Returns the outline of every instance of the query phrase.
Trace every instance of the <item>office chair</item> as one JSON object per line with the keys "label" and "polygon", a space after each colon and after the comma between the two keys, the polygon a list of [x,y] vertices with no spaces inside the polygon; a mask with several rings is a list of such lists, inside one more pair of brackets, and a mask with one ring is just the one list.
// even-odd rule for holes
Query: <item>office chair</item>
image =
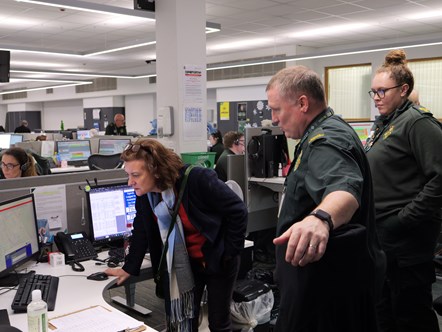
{"label": "office chair", "polygon": [[28,151],[29,154],[31,154],[35,161],[35,164],[38,175],[47,175],[51,174],[51,169],[50,160],[47,158],[43,157],[38,154],[31,151]]}
{"label": "office chair", "polygon": [[92,154],[88,159],[88,163],[90,170],[94,170],[115,169],[120,168],[123,166],[123,162],[120,158],[121,154],[117,152],[117,154],[108,155],[98,154]]}
{"label": "office chair", "polygon": [[244,200],[244,197],[243,192],[241,188],[237,182],[233,180],[229,180],[225,182],[227,186],[241,198],[241,200]]}

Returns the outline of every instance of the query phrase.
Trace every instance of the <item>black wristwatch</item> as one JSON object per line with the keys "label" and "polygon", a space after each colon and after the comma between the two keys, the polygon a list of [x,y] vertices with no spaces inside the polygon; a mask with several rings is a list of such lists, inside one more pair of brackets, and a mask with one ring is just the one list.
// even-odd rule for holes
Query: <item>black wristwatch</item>
{"label": "black wristwatch", "polygon": [[334,227],[331,216],[330,214],[320,209],[318,209],[308,214],[311,215],[312,215],[323,221],[327,223],[329,227],[329,232],[332,232],[334,228]]}

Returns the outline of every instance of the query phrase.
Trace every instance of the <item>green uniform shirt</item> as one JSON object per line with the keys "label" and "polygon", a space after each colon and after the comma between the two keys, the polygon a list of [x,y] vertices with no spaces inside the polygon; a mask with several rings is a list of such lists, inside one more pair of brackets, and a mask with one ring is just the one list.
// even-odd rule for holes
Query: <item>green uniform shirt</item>
{"label": "green uniform shirt", "polygon": [[[333,115],[324,120],[310,132],[305,140],[300,142],[293,163],[286,180],[286,189],[278,220],[277,234],[280,235],[294,223],[301,220],[316,208],[326,195],[335,191],[345,191],[351,193],[362,207],[369,206],[373,207],[371,200],[362,200],[365,179],[371,180],[368,167],[360,140],[352,128],[337,116]],[[369,215],[358,217],[359,213],[355,213],[355,217],[360,219],[356,222],[366,225],[368,221]]]}
{"label": "green uniform shirt", "polygon": [[388,117],[376,122],[375,137],[366,143],[367,156],[372,171],[377,225],[379,235],[385,251],[390,255],[394,255],[402,266],[415,264],[432,259],[442,219],[441,209],[442,205],[442,131],[439,124],[425,108],[416,106],[408,101]]}

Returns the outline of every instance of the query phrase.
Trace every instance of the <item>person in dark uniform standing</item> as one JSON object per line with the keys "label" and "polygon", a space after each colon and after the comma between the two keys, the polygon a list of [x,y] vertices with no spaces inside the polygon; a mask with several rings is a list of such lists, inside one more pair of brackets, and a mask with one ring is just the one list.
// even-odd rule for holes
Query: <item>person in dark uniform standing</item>
{"label": "person in dark uniform standing", "polygon": [[216,152],[215,159],[215,165],[223,152],[224,151],[223,138],[221,133],[218,129],[216,131],[210,134],[209,139],[211,144],[210,151],[211,152]]}
{"label": "person in dark uniform standing", "polygon": [[300,139],[286,181],[277,226],[277,237],[273,240],[276,247],[276,280],[281,294],[279,315],[275,326],[275,331],[318,332],[338,331],[343,332],[377,332],[375,305],[376,291],[380,292],[384,261],[384,256],[376,236],[374,221],[374,204],[370,171],[363,147],[355,131],[326,105],[324,87],[318,75],[307,67],[295,66],[280,70],[269,82],[266,89],[269,106],[272,110],[272,121],[280,127],[288,138]]}
{"label": "person in dark uniform standing", "polygon": [[106,128],[105,131],[105,135],[123,135],[123,136],[127,135],[127,133],[125,123],[125,118],[123,114],[119,113],[114,116],[114,123],[110,123]]}
{"label": "person in dark uniform standing", "polygon": [[414,87],[413,75],[407,65],[405,51],[395,50],[388,53],[383,64],[375,73],[369,93],[380,113],[372,135],[366,142],[366,150],[373,176],[377,228],[380,240],[388,260],[382,299],[378,307],[381,331],[407,331],[431,332],[439,331],[438,320],[432,306],[432,284],[435,280],[435,270],[433,260],[437,239],[441,229],[442,213],[442,157],[440,145],[442,141],[442,132],[440,124],[427,109],[412,103],[408,98]]}
{"label": "person in dark uniform standing", "polygon": [[22,120],[21,123],[21,125],[15,128],[14,133],[31,133],[31,129],[28,126],[28,121],[26,120]]}

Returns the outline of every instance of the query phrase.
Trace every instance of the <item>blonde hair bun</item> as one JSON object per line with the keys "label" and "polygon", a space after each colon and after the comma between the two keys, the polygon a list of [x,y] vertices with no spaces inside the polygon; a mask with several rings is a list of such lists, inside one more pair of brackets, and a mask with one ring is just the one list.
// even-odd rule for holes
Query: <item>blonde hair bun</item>
{"label": "blonde hair bun", "polygon": [[404,65],[407,63],[406,56],[405,52],[402,50],[392,50],[386,55],[385,59],[384,66],[399,65]]}

